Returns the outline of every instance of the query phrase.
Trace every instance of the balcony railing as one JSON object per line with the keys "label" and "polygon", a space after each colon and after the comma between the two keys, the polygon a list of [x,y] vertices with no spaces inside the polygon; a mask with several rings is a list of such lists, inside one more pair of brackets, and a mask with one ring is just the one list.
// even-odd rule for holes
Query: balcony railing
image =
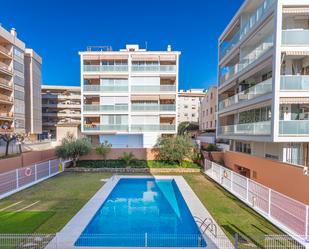
{"label": "balcony railing", "polygon": [[285,135],[288,136],[301,136],[305,135],[309,136],[309,120],[281,120],[279,123],[279,134],[283,136]]}
{"label": "balcony railing", "polygon": [[128,65],[84,65],[83,70],[85,72],[127,72],[128,70]]}
{"label": "balcony railing", "polygon": [[271,132],[271,122],[269,121],[264,121],[262,122],[249,123],[221,126],[219,128],[219,134],[224,135],[234,135],[238,134],[247,135],[269,135]]}
{"label": "balcony railing", "polygon": [[176,65],[132,65],[131,68],[132,72],[176,72]]}
{"label": "balcony railing", "polygon": [[176,90],[176,85],[134,85],[132,86],[131,87],[131,91],[134,92],[175,92]]}
{"label": "balcony railing", "polygon": [[11,81],[6,79],[0,78],[0,85],[6,88],[12,88],[12,84]]}
{"label": "balcony railing", "polygon": [[146,131],[150,131],[148,132],[155,131],[176,131],[176,126],[173,124],[132,124],[131,127],[131,131],[139,132]]}
{"label": "balcony railing", "polygon": [[84,131],[106,131],[111,132],[124,131],[128,131],[129,127],[127,124],[116,124],[118,125],[112,124],[107,125],[101,124],[83,124]]}
{"label": "balcony railing", "polygon": [[13,97],[12,96],[8,96],[3,94],[0,94],[0,100],[7,101],[8,102],[12,102],[13,101]]}
{"label": "balcony railing", "polygon": [[272,78],[270,78],[243,91],[219,102],[219,109],[222,110],[222,109],[235,104],[239,103],[239,102],[248,100],[253,99],[261,95],[268,93],[272,91]]}
{"label": "balcony railing", "polygon": [[5,113],[0,113],[0,119],[3,118],[8,119],[12,119],[13,117],[13,113],[11,112],[3,112]]}
{"label": "balcony railing", "polygon": [[282,44],[285,45],[298,45],[302,46],[309,45],[309,30],[283,30],[282,33]]}
{"label": "balcony railing", "polygon": [[115,85],[111,86],[97,85],[84,85],[84,91],[87,92],[128,92],[128,85]]}
{"label": "balcony railing", "polygon": [[230,41],[224,42],[224,46],[221,48],[220,53],[220,59],[222,59],[226,54],[230,52],[233,48],[245,35],[249,33],[255,25],[258,22],[264,17],[266,12],[270,9],[274,2],[274,0],[265,0],[250,17],[242,26],[240,32],[234,34],[234,35]]}
{"label": "balcony railing", "polygon": [[148,104],[132,103],[131,106],[131,110],[134,111],[143,111],[147,112],[148,111],[176,111],[176,105],[174,104]]}
{"label": "balcony railing", "polygon": [[10,72],[12,72],[11,68],[6,64],[0,61],[0,68]]}
{"label": "balcony railing", "polygon": [[11,51],[1,45],[0,46],[0,51],[5,54],[9,56],[11,56],[10,52]]}
{"label": "balcony railing", "polygon": [[235,75],[242,71],[243,70],[248,66],[256,61],[270,49],[273,47],[273,35],[271,35],[264,39],[264,41],[249,53],[241,59],[241,62],[236,64],[232,66],[227,66],[221,69],[220,84],[222,84],[226,81],[230,79]]}
{"label": "balcony railing", "polygon": [[108,105],[93,105],[87,104],[86,106],[85,104],[83,108],[84,112],[102,112],[106,111],[110,112],[115,112],[128,111],[128,104],[124,104]]}
{"label": "balcony railing", "polygon": [[280,89],[283,90],[304,90],[308,91],[309,89],[309,75],[283,75],[285,76],[281,76]]}

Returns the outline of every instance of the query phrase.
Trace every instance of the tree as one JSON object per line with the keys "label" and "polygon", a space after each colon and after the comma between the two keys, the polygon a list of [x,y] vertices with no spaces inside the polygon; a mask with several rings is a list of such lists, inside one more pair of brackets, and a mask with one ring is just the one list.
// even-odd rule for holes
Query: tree
{"label": "tree", "polygon": [[160,151],[160,155],[159,156],[161,160],[166,161],[172,162],[176,162],[181,166],[184,159],[192,157],[193,153],[194,146],[191,140],[191,138],[185,135],[179,135],[175,137],[163,137],[159,138],[157,143],[156,146],[159,150]]}
{"label": "tree", "polygon": [[129,152],[124,152],[120,158],[119,159],[123,161],[124,161],[124,162],[127,168],[128,167],[129,167],[136,159],[133,153],[131,152],[127,153]]}
{"label": "tree", "polygon": [[111,150],[112,145],[106,140],[98,146],[96,148],[96,150],[95,148],[97,154],[102,156],[104,160],[105,161],[106,161],[106,157],[107,155]]}
{"label": "tree", "polygon": [[77,139],[71,138],[64,138],[61,143],[61,145],[56,148],[56,155],[60,158],[67,159],[71,159],[73,162],[73,167],[75,167],[78,161],[81,156],[89,154],[92,149],[92,146],[90,140],[86,138],[81,138]]}
{"label": "tree", "polygon": [[9,150],[9,145],[12,143],[10,142],[16,141],[18,145],[19,149],[19,153],[22,153],[22,148],[21,146],[24,142],[27,136],[26,134],[14,133],[2,133],[4,134],[0,134],[0,139],[4,141],[6,145],[5,154],[5,156],[8,156]]}
{"label": "tree", "polygon": [[199,130],[199,125],[196,123],[191,122],[193,123],[191,123],[187,121],[183,121],[185,122],[181,122],[178,126],[178,135],[185,135],[189,133],[189,132],[193,132]]}

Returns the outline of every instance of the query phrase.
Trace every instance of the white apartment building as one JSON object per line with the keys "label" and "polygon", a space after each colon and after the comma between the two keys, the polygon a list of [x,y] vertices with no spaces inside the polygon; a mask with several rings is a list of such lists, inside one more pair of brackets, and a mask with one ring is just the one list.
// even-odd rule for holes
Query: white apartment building
{"label": "white apartment building", "polygon": [[204,89],[190,89],[188,90],[180,90],[178,94],[178,124],[182,122],[189,122],[198,123],[199,121],[199,109],[200,103],[202,99],[205,95]]}
{"label": "white apartment building", "polygon": [[232,150],[300,165],[308,165],[309,125],[309,0],[246,0],[224,31],[219,40],[218,110],[217,135],[220,138],[230,139]]}
{"label": "white apartment building", "polygon": [[152,148],[156,143],[159,136],[166,135],[172,135],[177,134],[177,115],[178,69],[180,52],[175,51],[171,51],[171,46],[168,46],[167,51],[149,51],[142,49],[137,45],[126,45],[126,48],[118,51],[112,51],[111,47],[88,47],[87,51],[79,52],[81,63],[81,92],[82,98],[81,121],[81,132],[91,138],[93,143],[100,143],[107,139],[114,148]]}

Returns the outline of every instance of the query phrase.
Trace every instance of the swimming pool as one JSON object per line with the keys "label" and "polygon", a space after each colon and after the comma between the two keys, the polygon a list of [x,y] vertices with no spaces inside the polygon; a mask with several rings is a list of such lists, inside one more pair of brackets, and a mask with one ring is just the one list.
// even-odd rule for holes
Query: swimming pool
{"label": "swimming pool", "polygon": [[206,247],[206,243],[197,226],[177,186],[176,182],[172,179],[136,178],[121,178],[112,191],[85,228],[82,233],[76,241],[75,246],[138,247]]}

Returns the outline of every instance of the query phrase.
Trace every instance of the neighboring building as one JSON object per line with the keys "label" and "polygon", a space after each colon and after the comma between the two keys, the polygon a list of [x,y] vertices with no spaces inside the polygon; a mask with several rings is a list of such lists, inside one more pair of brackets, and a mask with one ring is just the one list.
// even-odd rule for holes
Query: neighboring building
{"label": "neighboring building", "polygon": [[219,83],[218,92],[219,104],[217,137],[231,140],[231,150],[300,165],[308,165],[309,157],[309,84],[309,2],[305,0],[274,0],[254,1],[246,0],[219,39]]}
{"label": "neighboring building", "polygon": [[41,72],[42,58],[31,49],[26,49],[24,58],[25,58],[25,102],[25,110],[26,132],[30,134],[35,139],[37,139],[38,135],[42,133],[42,116],[41,93],[41,79],[42,81]]}
{"label": "neighboring building", "polygon": [[36,102],[28,101],[27,97],[30,97],[29,93],[36,97],[40,87],[41,77],[41,58],[32,50],[25,49],[25,44],[17,38],[17,34],[15,29],[13,29],[9,32],[0,26],[0,132],[7,132],[30,133],[30,135],[35,135],[41,133],[39,109],[35,104]]}
{"label": "neighboring building", "polygon": [[105,47],[108,51],[102,51],[102,47],[88,47],[87,51],[80,52],[81,65],[82,107],[82,133],[91,138],[94,144],[108,140],[114,148],[123,148],[128,147],[132,148],[153,147],[157,140],[162,135],[173,135],[177,133],[177,115],[176,104],[178,88],[178,64],[180,52],[171,51],[171,47],[169,45],[167,51],[148,51],[144,49],[140,49],[138,45],[126,45],[126,48],[119,51],[112,51],[110,47]]}
{"label": "neighboring building", "polygon": [[216,128],[217,118],[217,87],[215,86],[211,86],[207,91],[205,96],[201,101],[199,111],[199,130],[203,132],[215,132]]}
{"label": "neighboring building", "polygon": [[64,86],[46,85],[42,85],[42,113],[43,135],[48,138],[50,134],[52,139],[57,139],[59,141],[66,136],[69,131],[72,134],[76,137],[80,136],[81,105],[81,94],[80,87],[74,86]]}
{"label": "neighboring building", "polygon": [[190,89],[186,91],[180,90],[178,94],[178,124],[182,122],[188,121],[189,122],[198,123],[199,121],[199,107],[201,99],[205,96],[205,93],[203,89]]}

